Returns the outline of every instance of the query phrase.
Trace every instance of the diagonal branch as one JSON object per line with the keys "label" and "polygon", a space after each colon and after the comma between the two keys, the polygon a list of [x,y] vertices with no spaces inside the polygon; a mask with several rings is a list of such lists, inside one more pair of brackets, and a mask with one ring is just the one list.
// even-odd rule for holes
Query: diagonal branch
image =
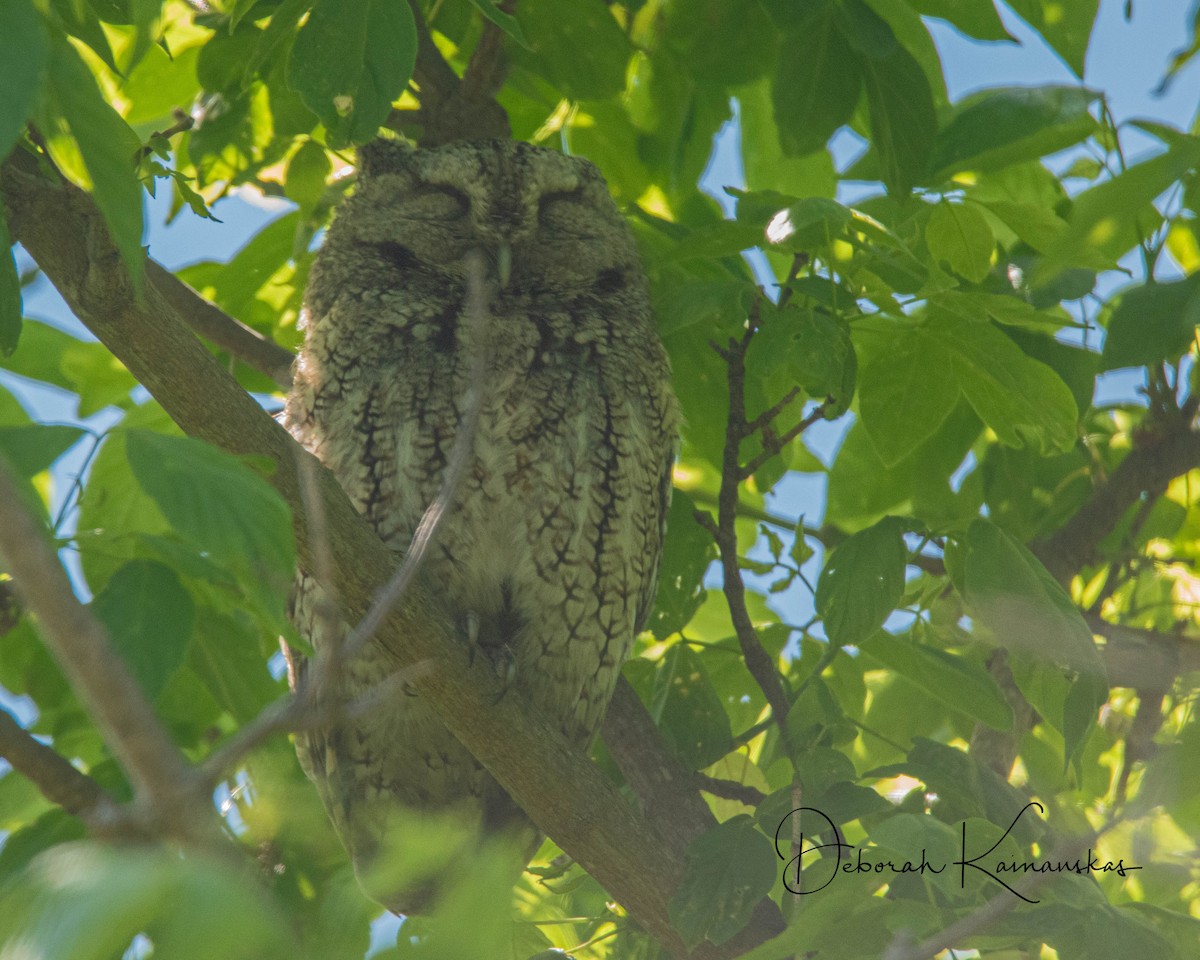
{"label": "diagonal branch", "polygon": [[66,759],[50,747],[43,744],[23,729],[7,711],[0,709],[0,756],[9,762],[15,771],[33,783],[46,799],[90,825],[107,819],[113,801],[95,780],[78,770]]}
{"label": "diagonal branch", "polygon": [[17,592],[26,608],[38,619],[40,633],[134,785],[138,806],[170,836],[194,840],[216,829],[210,804],[207,817],[190,788],[190,770],[111,644],[106,630],[76,598],[66,575],[45,535],[27,510],[6,465],[0,462],[0,556],[15,576]]}
{"label": "diagonal branch", "polygon": [[[38,175],[33,157],[18,153],[5,162],[0,177],[12,235],[25,246],[82,321],[117,356],[187,433],[234,453],[267,456],[275,463],[269,479],[290,505],[300,561],[311,570],[315,541],[305,518],[297,462],[308,458],[323,506],[334,581],[325,585],[340,601],[344,618],[354,623],[363,617],[396,559],[347,499],[334,477],[310,456],[243,390],[184,326],[156,288],[149,284],[140,303],[91,198],[73,187],[52,183]],[[419,579],[380,629],[377,641],[393,657],[397,670],[427,661],[432,666],[413,678],[411,685],[539,826],[590,872],[644,928],[676,956],[689,955],[670,922],[667,906],[684,873],[684,852],[663,839],[670,834],[626,803],[614,785],[555,728],[511,694],[500,698],[499,682],[482,657],[473,662]],[[730,957],[775,933],[777,911],[718,949],[704,945],[690,954],[694,958]]]}
{"label": "diagonal branch", "polygon": [[1102,486],[1098,487],[1087,502],[1057,531],[1032,546],[1033,551],[1056,579],[1063,583],[1089,563],[1096,546],[1116,525],[1128,509],[1145,493],[1161,489],[1174,478],[1200,466],[1200,435],[1183,424],[1156,438],[1153,443],[1137,447],[1125,457]]}
{"label": "diagonal branch", "polygon": [[154,260],[146,259],[146,277],[170,305],[195,333],[227,351],[230,355],[269,377],[286,390],[291,384],[292,353],[224,312]]}

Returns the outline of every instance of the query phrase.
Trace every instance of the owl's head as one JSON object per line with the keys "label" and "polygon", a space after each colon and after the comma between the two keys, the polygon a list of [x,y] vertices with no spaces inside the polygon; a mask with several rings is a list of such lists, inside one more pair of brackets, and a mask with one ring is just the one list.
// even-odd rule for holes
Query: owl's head
{"label": "owl's head", "polygon": [[378,141],[361,149],[358,189],[330,230],[330,242],[380,249],[389,263],[450,277],[462,276],[464,255],[474,248],[483,249],[505,281],[517,289],[534,288],[550,277],[556,286],[583,284],[637,264],[637,250],[598,170],[588,161],[522,142],[493,140],[455,143],[433,149],[415,149],[394,141]]}

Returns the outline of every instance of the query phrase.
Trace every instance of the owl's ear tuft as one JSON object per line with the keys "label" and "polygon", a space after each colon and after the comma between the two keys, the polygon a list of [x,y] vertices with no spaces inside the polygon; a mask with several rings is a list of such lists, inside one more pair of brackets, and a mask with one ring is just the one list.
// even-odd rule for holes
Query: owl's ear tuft
{"label": "owl's ear tuft", "polygon": [[413,147],[401,141],[379,138],[360,147],[357,153],[359,177],[370,178],[399,171],[406,168],[414,151]]}

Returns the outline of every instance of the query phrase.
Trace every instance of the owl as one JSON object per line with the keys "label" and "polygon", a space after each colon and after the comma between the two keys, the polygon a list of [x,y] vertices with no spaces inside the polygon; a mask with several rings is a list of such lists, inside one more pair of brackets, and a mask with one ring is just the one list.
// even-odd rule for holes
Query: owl
{"label": "owl", "polygon": [[[638,250],[596,167],[585,160],[516,141],[495,140],[417,149],[389,140],[362,149],[356,191],[339,210],[312,268],[304,304],[305,335],[284,417],[290,433],[334,473],[352,501],[400,560],[442,483],[460,425],[474,402],[478,419],[469,461],[423,567],[424,580],[463,640],[494,661],[526,705],[558,726],[582,750],[594,737],[634,637],[652,605],[668,504],[678,416],[665,351],[657,338]],[[298,754],[362,879],[405,829],[398,810],[454,814],[482,835],[511,831],[532,857],[539,837],[512,800],[412,690],[381,685],[397,668],[387,651],[375,642],[341,672],[338,699],[366,703],[329,726],[296,736]],[[323,614],[319,587],[302,571],[293,597],[293,622],[316,651],[345,638],[348,626]],[[367,883],[370,894],[398,913],[422,909],[436,889],[387,889],[387,881]],[[471,258],[487,263],[486,312],[469,311]],[[293,687],[305,683],[306,664],[299,652],[286,650]]]}

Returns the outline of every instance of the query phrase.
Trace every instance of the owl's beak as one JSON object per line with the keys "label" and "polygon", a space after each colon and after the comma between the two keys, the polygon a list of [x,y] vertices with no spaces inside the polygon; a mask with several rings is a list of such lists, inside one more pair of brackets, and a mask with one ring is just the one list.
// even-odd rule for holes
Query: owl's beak
{"label": "owl's beak", "polygon": [[496,266],[497,276],[501,289],[506,288],[511,277],[512,261],[512,246],[506,242],[501,242],[496,249]]}

